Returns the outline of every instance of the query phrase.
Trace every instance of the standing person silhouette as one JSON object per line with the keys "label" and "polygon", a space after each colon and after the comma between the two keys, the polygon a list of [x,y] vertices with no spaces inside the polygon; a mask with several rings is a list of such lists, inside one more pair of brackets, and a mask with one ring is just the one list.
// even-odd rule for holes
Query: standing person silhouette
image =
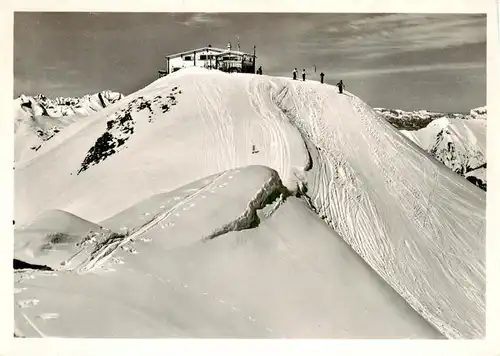
{"label": "standing person silhouette", "polygon": [[337,83],[336,86],[338,87],[340,95],[341,93],[342,95],[343,91],[344,87],[345,89],[345,85],[344,85],[342,80],[339,80],[341,81]]}
{"label": "standing person silhouette", "polygon": [[302,78],[304,82],[306,77],[306,72],[304,68],[302,71]]}
{"label": "standing person silhouette", "polygon": [[297,76],[298,72],[296,67],[293,71],[293,80],[297,80]]}
{"label": "standing person silhouette", "polygon": [[320,79],[321,83],[324,83],[324,77],[325,75],[322,71],[320,74]]}

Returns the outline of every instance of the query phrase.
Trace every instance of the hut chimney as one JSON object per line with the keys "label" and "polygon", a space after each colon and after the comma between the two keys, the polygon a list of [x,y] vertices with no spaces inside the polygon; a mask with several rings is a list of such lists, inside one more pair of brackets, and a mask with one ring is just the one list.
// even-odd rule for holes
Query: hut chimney
{"label": "hut chimney", "polygon": [[232,47],[231,44],[231,42],[228,42],[227,49],[228,50],[230,51]]}

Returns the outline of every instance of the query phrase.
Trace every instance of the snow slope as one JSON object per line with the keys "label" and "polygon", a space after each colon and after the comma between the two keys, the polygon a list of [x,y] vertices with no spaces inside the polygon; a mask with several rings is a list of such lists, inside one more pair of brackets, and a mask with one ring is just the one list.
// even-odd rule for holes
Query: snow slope
{"label": "snow slope", "polygon": [[62,262],[68,259],[86,245],[86,240],[103,233],[101,226],[82,219],[72,214],[58,210],[50,210],[42,213],[31,223],[20,231],[16,231],[14,251],[15,258],[29,263],[48,266],[54,269],[60,268]]}
{"label": "snow slope", "polygon": [[415,131],[411,131],[401,130],[402,133],[452,170],[457,173],[463,175],[477,168],[486,164],[486,128],[487,124],[486,119],[480,119],[470,120],[441,118],[433,121],[425,128]]}
{"label": "snow slope", "polygon": [[[471,338],[484,336],[484,297],[485,281],[484,258],[485,193],[439,163],[400,133],[357,97],[349,93],[340,96],[334,87],[313,82],[298,82],[283,78],[222,73],[193,68],[176,72],[123,99],[109,110],[92,115],[85,126],[70,132],[71,127],[57,135],[58,141],[40,147],[37,158],[15,165],[15,215],[17,224],[26,225],[44,210],[59,209],[114,229],[126,226],[137,204],[201,179],[240,167],[262,165],[275,169],[287,190],[300,196],[318,216],[330,225],[332,237],[341,236],[377,274],[419,314],[444,335],[453,338]],[[261,273],[246,275],[266,261],[269,265],[278,264],[276,256],[267,244],[241,252],[252,256],[240,269],[223,242],[238,244],[240,234],[260,234],[265,225],[250,225],[245,233],[225,233],[247,219],[210,222],[217,210],[210,210],[209,216],[191,217],[182,234],[168,241],[177,249],[192,250],[193,258],[186,260],[200,265],[195,274],[210,268],[210,253],[195,249],[205,224],[214,228],[216,238],[204,246],[213,246],[215,256],[231,256],[226,265],[213,271],[211,286],[218,293],[227,293],[262,318],[270,312],[264,304],[283,299],[281,282],[263,283],[267,289],[259,303],[249,296],[236,295],[239,285],[228,287],[234,269],[251,279],[269,273],[268,269],[256,269]],[[280,326],[288,336],[375,337],[432,337],[431,332],[410,316],[394,317],[395,325],[403,325],[406,318],[410,325],[379,330],[380,321],[364,330],[359,313],[344,331],[325,310],[368,308],[370,300],[334,299],[327,305],[305,292],[299,301],[286,303],[283,310],[266,323]],[[117,237],[96,250],[83,253],[80,264],[90,255],[90,272],[67,263],[67,269],[77,268],[85,277],[66,271],[57,279],[41,279],[56,290],[83,278],[102,294],[104,277],[140,292],[135,282],[148,287],[152,281],[142,281],[139,267],[134,266],[127,272],[139,275],[129,278],[117,272],[98,279],[93,266],[104,256],[114,256],[124,237]],[[256,335],[257,331],[222,319],[222,324],[209,330],[216,316],[204,314],[208,309],[202,309],[203,327],[190,326],[192,314],[170,315],[177,325],[167,333],[220,337],[239,329],[238,335]],[[329,239],[299,232],[298,222],[309,224],[304,212],[295,217],[290,211],[275,230],[266,231],[264,235],[282,239],[282,229],[286,229],[294,244],[308,244],[302,239],[317,238],[318,254]],[[332,293],[343,283],[332,279],[333,264],[315,283],[308,273],[297,273],[297,283]],[[167,263],[153,248],[141,252],[137,247],[137,264],[148,264],[146,271],[158,278],[157,265]],[[151,233],[150,224],[130,233],[138,240]],[[317,268],[338,262],[339,256],[332,252],[332,257],[319,259]],[[183,264],[169,263],[172,278],[182,276]],[[269,222],[291,203],[278,204]],[[154,228],[166,216],[153,211]],[[195,296],[181,308],[199,308]],[[159,232],[151,240],[168,239],[170,233]],[[146,318],[159,311],[149,309],[140,313]],[[124,213],[123,223],[116,224],[112,218]],[[318,319],[325,328],[309,329]],[[86,335],[92,331],[75,330],[73,335]],[[306,309],[292,314],[289,310],[299,306]],[[140,303],[126,299],[135,296],[123,296],[123,303]],[[308,318],[303,328],[295,322]],[[285,311],[293,316],[290,323],[286,321]],[[116,323],[108,332],[121,329]],[[299,287],[291,288],[291,299]],[[143,332],[135,328],[123,333]],[[225,200],[215,196],[210,202]],[[184,298],[176,296],[173,305]]]}
{"label": "snow slope", "polygon": [[[251,166],[205,178],[171,192],[152,197],[109,219],[104,225],[136,231],[149,227],[135,239],[130,235],[115,246],[116,252],[106,255],[101,252],[110,245],[104,243],[97,247],[92,256],[104,255],[109,258],[80,259],[79,274],[63,271],[21,271],[15,274],[17,331],[27,336],[108,337],[227,337],[264,338],[287,337],[443,338],[365,263],[345,242],[298,199],[293,197],[282,198],[274,193],[284,189],[276,172],[262,166]],[[239,219],[250,205],[259,216],[251,229],[245,225],[256,218]],[[232,225],[224,235],[214,236],[217,227],[240,219],[240,223]],[[279,202],[282,206],[274,210],[273,206]],[[193,227],[193,221],[204,222]],[[83,304],[85,312],[78,312]]]}
{"label": "snow slope", "polygon": [[18,98],[14,100],[15,146],[15,160],[19,161],[25,158],[31,158],[36,156],[36,152],[45,142],[53,137],[63,129],[84,117],[92,114],[115,103],[123,98],[122,94],[107,90],[78,98],[74,97],[49,99],[43,95],[31,96],[22,95]]}

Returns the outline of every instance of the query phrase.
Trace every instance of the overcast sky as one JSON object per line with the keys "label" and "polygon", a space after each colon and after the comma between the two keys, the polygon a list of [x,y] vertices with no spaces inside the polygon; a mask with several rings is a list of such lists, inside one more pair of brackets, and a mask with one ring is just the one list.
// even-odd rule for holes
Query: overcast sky
{"label": "overcast sky", "polygon": [[47,96],[75,96],[107,89],[129,94],[147,85],[157,78],[157,70],[165,68],[164,56],[169,54],[210,44],[215,47],[225,47],[229,40],[234,44],[239,35],[242,50],[251,52],[254,43],[257,47],[257,64],[263,66],[264,74],[283,76],[290,76],[294,67],[307,69],[310,79],[317,79],[321,70],[326,74],[326,81],[332,83],[343,79],[347,89],[375,107],[448,111],[465,111],[486,104],[486,15],[343,14],[171,13],[16,13],[14,19],[14,95],[43,93]]}

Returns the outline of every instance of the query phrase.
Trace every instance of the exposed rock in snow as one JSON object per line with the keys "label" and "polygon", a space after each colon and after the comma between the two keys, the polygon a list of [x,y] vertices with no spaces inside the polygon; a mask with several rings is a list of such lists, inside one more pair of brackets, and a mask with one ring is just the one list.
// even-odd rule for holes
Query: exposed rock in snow
{"label": "exposed rock in snow", "polygon": [[487,189],[487,179],[486,164],[485,162],[483,166],[482,164],[479,168],[473,169],[466,173],[465,174],[466,179],[468,180],[482,189],[486,191]]}
{"label": "exposed rock in snow", "polygon": [[94,145],[90,148],[77,173],[78,174],[86,170],[92,165],[97,164],[103,160],[119,151],[119,147],[123,145],[130,137],[134,132],[134,121],[133,116],[147,109],[146,115],[148,115],[149,123],[153,122],[155,115],[169,111],[171,107],[177,104],[176,97],[180,91],[177,87],[173,87],[169,95],[164,96],[158,95],[152,100],[146,100],[141,96],[131,101],[126,108],[116,112],[108,118],[106,130],[96,141]]}
{"label": "exposed rock in snow", "polygon": [[[50,241],[52,259],[34,252],[31,264],[55,266],[63,260],[53,279],[41,271],[16,272],[16,289],[27,288],[14,296],[18,305],[29,306],[16,308],[16,329],[28,336],[227,337],[301,337],[470,338],[485,337],[485,193],[428,155],[357,97],[347,92],[341,96],[333,86],[287,79],[186,68],[161,79],[104,110],[88,117],[85,125],[72,124],[40,148],[36,157],[18,163],[15,173],[15,206],[16,236],[43,212],[58,209],[75,215],[82,221],[108,229],[94,239],[81,232],[76,239],[56,235],[55,242],[43,232],[37,245],[17,245],[18,259]],[[451,143],[458,147],[452,136],[477,135],[470,127],[454,131],[442,122],[443,133],[435,152]],[[181,88],[175,98],[169,98],[174,88]],[[468,165],[480,158],[470,154]],[[127,141],[117,149],[119,138]],[[57,318],[40,317],[58,314]]]}

